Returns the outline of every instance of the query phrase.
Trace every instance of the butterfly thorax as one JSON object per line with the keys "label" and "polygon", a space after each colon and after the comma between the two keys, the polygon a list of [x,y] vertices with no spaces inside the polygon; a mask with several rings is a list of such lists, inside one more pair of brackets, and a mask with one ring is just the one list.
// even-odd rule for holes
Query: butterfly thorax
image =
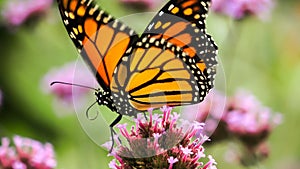
{"label": "butterfly thorax", "polygon": [[118,112],[117,111],[116,107],[111,97],[111,92],[105,91],[101,89],[100,89],[95,92],[96,98],[97,103],[101,106],[104,105],[102,106],[106,106],[112,111]]}

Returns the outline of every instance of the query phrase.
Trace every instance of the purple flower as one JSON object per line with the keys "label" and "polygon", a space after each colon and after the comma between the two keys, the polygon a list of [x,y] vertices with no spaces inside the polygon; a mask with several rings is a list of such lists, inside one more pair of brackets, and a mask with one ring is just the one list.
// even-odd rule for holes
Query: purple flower
{"label": "purple flower", "polygon": [[153,9],[161,2],[163,1],[159,0],[120,0],[120,2],[130,5],[133,5],[138,7],[150,9]]}
{"label": "purple flower", "polygon": [[212,10],[218,13],[221,13],[229,16],[235,19],[241,19],[248,15],[254,15],[259,17],[260,19],[265,20],[269,17],[271,10],[272,9],[274,5],[272,0],[212,0]]}
{"label": "purple flower", "polygon": [[195,139],[192,139],[198,131],[203,129],[204,124],[196,123],[189,123],[189,126],[181,126],[177,123],[179,116],[177,113],[171,114],[171,108],[166,106],[161,109],[162,113],[155,117],[152,113],[152,110],[149,110],[149,116],[146,121],[141,115],[135,120],[136,124],[129,130],[127,130],[126,125],[118,125],[121,135],[125,138],[127,146],[119,143],[116,149],[111,154],[117,159],[112,161],[109,165],[110,168],[120,169],[131,168],[190,168],[213,169],[216,164],[211,158],[208,163],[202,162],[204,157],[205,157],[203,143],[209,139],[205,136],[201,136]]}
{"label": "purple flower", "polygon": [[[211,138],[215,138],[217,134],[218,135],[226,133],[230,133],[242,137],[252,137],[254,138],[249,140],[253,143],[258,143],[270,133],[274,127],[281,123],[282,119],[281,114],[277,113],[272,113],[270,109],[261,105],[260,101],[257,100],[256,97],[248,92],[240,90],[235,95],[230,97],[227,101],[225,96],[219,92],[214,91],[209,94],[201,104],[186,107],[183,113],[186,119],[191,120],[195,119],[200,122],[205,122],[206,124],[205,129],[206,133],[210,133],[214,132]],[[257,136],[259,140],[254,141]],[[216,128],[217,123],[220,125]],[[225,137],[221,137],[224,139]]]}
{"label": "purple flower", "polygon": [[46,12],[51,6],[53,2],[53,0],[9,0],[11,1],[7,1],[7,3],[4,8],[2,12],[2,15],[4,19],[7,23],[8,25],[16,27],[19,26],[24,23],[30,18],[33,16]]}
{"label": "purple flower", "polygon": [[218,169],[216,167],[217,163],[216,162],[210,154],[209,157],[208,155],[209,160],[205,165],[203,168],[204,169]]}
{"label": "purple flower", "polygon": [[277,113],[272,113],[270,109],[261,105],[261,103],[256,99],[254,95],[244,91],[239,91],[228,101],[228,109],[223,119],[227,126],[227,130],[231,133],[237,136],[244,142],[248,145],[256,145],[263,141],[267,137],[274,127],[281,123],[281,118],[282,120],[281,114]]}
{"label": "purple flower", "polygon": [[[226,100],[224,95],[219,92],[210,92],[203,102],[197,105],[187,107],[183,111],[185,118],[190,120],[196,120],[200,122],[205,122],[204,133],[207,134],[212,134],[210,137],[213,142],[237,138],[240,140],[243,145],[242,152],[234,158],[244,165],[253,165],[255,160],[257,162],[266,158],[269,154],[269,150],[266,144],[266,139],[276,126],[282,122],[282,115],[278,113],[273,113],[270,108],[264,107],[258,99],[252,94],[243,90],[239,90],[235,95]],[[230,157],[234,157],[231,154]]]}
{"label": "purple flower", "polygon": [[169,167],[169,169],[172,169],[174,164],[179,161],[178,159],[173,157],[172,155],[171,157],[170,157],[167,159],[169,164],[170,164]]}
{"label": "purple flower", "polygon": [[28,138],[24,138],[19,136],[15,136],[13,139],[14,147],[10,147],[10,142],[8,138],[2,138],[2,142],[0,148],[0,168],[7,169],[25,169],[29,168],[36,169],[52,169],[56,167],[56,163],[54,151],[52,145],[49,143],[43,144],[35,140],[30,139]]}

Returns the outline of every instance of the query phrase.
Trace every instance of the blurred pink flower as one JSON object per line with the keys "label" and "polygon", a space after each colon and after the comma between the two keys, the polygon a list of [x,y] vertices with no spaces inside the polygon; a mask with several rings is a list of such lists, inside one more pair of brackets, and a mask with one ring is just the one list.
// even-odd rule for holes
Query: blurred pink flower
{"label": "blurred pink flower", "polygon": [[4,7],[1,14],[8,25],[13,26],[19,26],[27,21],[30,17],[43,13],[48,10],[51,6],[53,2],[53,0],[9,0]]}
{"label": "blurred pink flower", "polygon": [[52,145],[49,143],[43,144],[35,140],[18,136],[15,136],[13,139],[14,146],[10,148],[10,140],[7,138],[2,138],[2,142],[0,148],[0,168],[7,169],[25,169],[29,168],[36,169],[52,169],[56,167],[55,153],[54,152]]}
{"label": "blurred pink flower", "polygon": [[75,87],[71,85],[57,84],[50,86],[51,83],[55,81],[65,82],[72,83],[89,86],[91,87],[94,85],[94,81],[92,81],[88,78],[86,77],[90,75],[90,72],[86,71],[86,69],[84,69],[83,65],[78,64],[74,61],[66,64],[59,68],[54,68],[47,73],[43,79],[42,83],[42,87],[45,92],[47,93],[51,93],[58,97],[60,100],[68,104],[72,104],[73,97],[81,97],[90,90],[82,87]]}
{"label": "blurred pink flower", "polygon": [[119,124],[117,127],[119,128],[122,135],[128,143],[128,147],[118,142],[117,150],[113,150],[111,154],[117,159],[108,164],[110,168],[120,169],[133,168],[191,168],[212,169],[216,169],[216,163],[210,155],[207,164],[202,161],[206,156],[204,152],[205,150],[202,144],[208,140],[208,137],[202,135],[192,141],[192,139],[199,130],[203,130],[204,123],[185,123],[181,127],[177,123],[179,116],[177,113],[171,113],[172,109],[168,107],[163,107],[161,110],[163,114],[152,114],[152,110],[149,110],[149,116],[146,120],[141,114],[137,117],[135,126],[131,127],[130,132],[127,130],[126,125]]}
{"label": "blurred pink flower", "polygon": [[[280,124],[282,120],[281,114],[277,113],[273,113],[269,108],[262,106],[255,96],[248,92],[241,90],[231,97],[226,101],[226,97],[219,92],[215,91],[210,92],[203,102],[196,105],[188,106],[184,108],[183,112],[185,119],[192,120],[196,120],[199,122],[205,122],[206,124],[205,129],[206,133],[212,132],[216,132],[221,127],[226,127],[221,131],[227,130],[227,132],[240,136],[247,136],[255,138],[258,137],[261,139],[267,136],[271,132],[273,128]],[[216,128],[216,123],[220,123],[217,129]],[[212,134],[220,134],[219,132]],[[249,139],[254,143],[254,140]],[[263,140],[257,140],[258,142]],[[211,130],[216,129],[216,131]],[[210,121],[214,120],[214,122]]]}
{"label": "blurred pink flower", "polygon": [[270,109],[261,105],[261,103],[257,100],[255,96],[248,92],[244,91],[238,91],[229,101],[228,105],[228,109],[223,119],[227,125],[227,130],[231,133],[237,135],[240,139],[248,144],[252,144],[255,145],[263,141],[267,137],[274,127],[281,123],[282,118],[280,113],[272,113]]}
{"label": "blurred pink flower", "polygon": [[62,116],[66,115],[71,114],[76,110],[82,111],[87,108],[90,103],[88,100],[94,91],[84,87],[80,87],[71,85],[61,84],[58,83],[51,86],[49,85],[55,81],[81,85],[89,87],[93,87],[97,83],[94,77],[91,73],[85,66],[82,62],[74,62],[67,63],[60,67],[51,69],[43,78],[41,84],[42,89],[45,93],[54,95],[55,97],[53,101],[54,105],[53,107],[58,116]]}
{"label": "blurred pink flower", "polygon": [[269,18],[270,14],[271,11],[275,3],[271,0],[212,0],[212,10],[218,13],[221,13],[229,16],[235,19],[241,19],[248,15],[254,15],[259,17],[260,19],[265,20]]}
{"label": "blurred pink flower", "polygon": [[134,6],[150,9],[154,9],[156,6],[157,8],[157,5],[163,1],[159,0],[120,0],[120,2],[130,5],[136,5]]}
{"label": "blurred pink flower", "polygon": [[[282,115],[279,113],[273,113],[270,108],[264,107],[258,99],[253,94],[239,89],[234,96],[230,97],[226,100],[224,95],[219,92],[214,91],[209,94],[202,103],[184,108],[183,113],[186,119],[192,121],[196,120],[199,122],[205,122],[206,125],[203,132],[208,135],[212,134],[210,137],[213,142],[232,139],[237,137],[243,144],[244,151],[240,155],[236,155],[235,159],[237,159],[244,165],[251,165],[266,158],[269,154],[269,150],[266,144],[266,139],[276,126],[282,122]],[[257,159],[256,161],[252,159]]]}

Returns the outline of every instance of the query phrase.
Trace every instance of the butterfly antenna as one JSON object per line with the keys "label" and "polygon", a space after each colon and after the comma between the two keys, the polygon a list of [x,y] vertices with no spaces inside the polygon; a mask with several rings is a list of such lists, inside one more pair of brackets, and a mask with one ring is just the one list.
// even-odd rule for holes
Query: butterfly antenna
{"label": "butterfly antenna", "polygon": [[50,85],[51,86],[57,84],[69,85],[74,86],[85,88],[97,91],[97,89],[95,88],[83,85],[70,83],[66,82],[57,81],[53,81]]}
{"label": "butterfly antenna", "polygon": [[89,114],[89,110],[98,102],[96,101],[88,107],[86,111],[86,117],[90,120],[95,120],[98,116],[99,112],[98,114],[98,110],[96,116],[94,118],[90,118]]}

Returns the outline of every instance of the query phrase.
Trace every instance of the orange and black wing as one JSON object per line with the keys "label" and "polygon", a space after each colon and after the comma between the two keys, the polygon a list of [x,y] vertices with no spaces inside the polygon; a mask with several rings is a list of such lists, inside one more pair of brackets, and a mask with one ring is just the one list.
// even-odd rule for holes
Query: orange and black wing
{"label": "orange and black wing", "polygon": [[182,48],[173,45],[162,39],[151,38],[150,35],[141,37],[137,43],[133,45],[134,50],[130,56],[125,56],[116,70],[116,72],[111,84],[111,90],[115,105],[120,113],[126,115],[135,115],[137,111],[145,111],[151,108],[159,108],[165,105],[174,106],[187,105],[197,103],[203,100],[207,86],[205,82],[200,82],[206,78],[204,74],[197,68],[196,62],[191,61],[188,56],[183,52]]}
{"label": "orange and black wing", "polygon": [[144,34],[149,34],[153,37],[157,39],[162,38],[171,43],[177,46],[182,48],[185,53],[196,62],[198,68],[205,74],[208,81],[208,89],[212,88],[213,86],[214,77],[216,73],[217,57],[217,47],[210,35],[206,33],[206,19],[208,11],[210,4],[210,0],[170,0],[160,11],[153,19],[147,27]]}
{"label": "orange and black wing", "polygon": [[59,9],[65,26],[68,32],[70,37],[84,59],[92,70],[102,88],[109,90],[109,86],[115,69],[126,52],[129,53],[128,49],[138,36],[137,36],[135,32],[102,10],[91,0],[58,0]]}
{"label": "orange and black wing", "polygon": [[209,4],[209,0],[171,0],[162,8],[150,23],[138,41],[132,46],[133,50],[132,54],[124,57],[117,69],[111,85],[112,96],[119,112],[128,115],[134,115],[136,111],[145,111],[150,108],[159,108],[164,105],[175,106],[194,104],[202,101],[208,92],[213,86],[213,81],[215,74],[217,47],[212,39],[210,35],[206,34],[205,21],[207,15]]}

